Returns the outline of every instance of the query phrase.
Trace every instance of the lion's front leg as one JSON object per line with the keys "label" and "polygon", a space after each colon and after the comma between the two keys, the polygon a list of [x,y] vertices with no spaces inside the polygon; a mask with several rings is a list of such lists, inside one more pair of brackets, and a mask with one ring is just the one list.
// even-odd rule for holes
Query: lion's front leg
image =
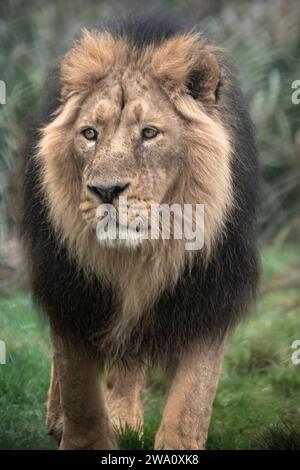
{"label": "lion's front leg", "polygon": [[115,438],[109,422],[108,415],[100,385],[99,363],[96,359],[86,355],[78,345],[78,347],[52,332],[52,338],[54,350],[55,365],[57,368],[57,374],[60,393],[61,407],[63,419],[63,432],[59,449],[113,449],[117,448]]}
{"label": "lion's front leg", "polygon": [[123,368],[115,366],[109,371],[107,379],[107,390],[105,396],[109,411],[111,421],[115,429],[124,429],[127,425],[141,434],[143,433],[143,402],[146,378],[146,366],[136,366]]}
{"label": "lion's front leg", "polygon": [[47,410],[46,421],[46,427],[48,434],[52,435],[56,439],[59,444],[62,438],[63,426],[63,417],[61,405],[60,390],[58,378],[57,368],[55,356],[53,356],[51,371],[51,376],[49,389],[48,394]]}
{"label": "lion's front leg", "polygon": [[183,356],[178,360],[174,369],[170,371],[171,378],[169,392],[161,424],[155,440],[155,449],[168,450],[191,450],[204,449],[207,437],[211,415],[213,402],[215,397],[223,355],[224,344],[216,344],[209,347],[196,348]]}

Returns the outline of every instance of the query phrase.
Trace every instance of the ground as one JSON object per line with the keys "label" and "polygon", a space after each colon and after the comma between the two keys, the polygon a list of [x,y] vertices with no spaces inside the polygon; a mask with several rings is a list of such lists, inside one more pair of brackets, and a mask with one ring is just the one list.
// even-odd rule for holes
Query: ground
{"label": "ground", "polygon": [[[262,286],[257,307],[247,322],[239,326],[229,343],[213,413],[207,446],[210,449],[300,449],[300,365],[294,365],[291,360],[293,340],[300,339],[300,309],[299,262],[296,247],[270,248],[263,251],[262,261],[263,267]],[[55,442],[46,435],[44,423],[45,413],[45,403],[50,371],[50,350],[48,328],[46,322],[33,307],[28,293],[15,293],[9,296],[0,298],[0,339],[5,341],[7,350],[7,364],[0,366],[0,449],[52,449],[56,447]],[[131,430],[125,430],[118,436],[121,449],[152,449],[154,434],[159,424],[164,397],[164,383],[159,372],[155,370],[149,379],[149,388],[146,399],[145,432],[143,443]]]}

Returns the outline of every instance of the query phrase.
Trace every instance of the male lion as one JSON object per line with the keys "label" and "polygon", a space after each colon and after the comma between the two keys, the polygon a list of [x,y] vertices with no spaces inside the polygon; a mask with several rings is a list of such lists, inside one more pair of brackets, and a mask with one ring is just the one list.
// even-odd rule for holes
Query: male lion
{"label": "male lion", "polygon": [[[116,449],[115,427],[127,424],[140,431],[143,419],[142,398],[147,367],[155,365],[162,367],[168,379],[168,395],[160,427],[155,440],[155,449],[204,449],[226,339],[235,324],[244,316],[255,293],[257,281],[256,215],[258,176],[256,151],[251,123],[239,92],[223,59],[221,50],[205,42],[201,35],[165,18],[148,17],[115,22],[98,31],[84,31],[82,37],[65,56],[61,65],[59,90],[33,138],[25,156],[22,232],[30,265],[34,297],[49,317],[53,347],[52,373],[47,412],[47,429],[60,442],[60,449]],[[97,226],[102,219],[97,210],[104,204],[112,204],[117,214],[120,197],[126,197],[127,209],[138,206],[149,211],[152,204],[203,204],[205,209],[204,247],[200,250],[186,250],[186,237],[165,239],[141,239],[121,236],[126,228],[118,224],[115,241],[97,235]],[[109,368],[106,393],[101,392],[100,377]]]}

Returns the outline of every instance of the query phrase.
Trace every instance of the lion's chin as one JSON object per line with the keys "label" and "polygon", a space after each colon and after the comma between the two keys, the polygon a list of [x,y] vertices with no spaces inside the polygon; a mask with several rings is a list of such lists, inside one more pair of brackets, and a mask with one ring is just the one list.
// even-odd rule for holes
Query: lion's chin
{"label": "lion's chin", "polygon": [[98,239],[99,244],[104,247],[110,249],[124,249],[128,250],[135,251],[143,245],[143,241],[141,240],[122,240],[118,239],[114,240],[108,238],[106,239],[102,239],[100,240]]}
{"label": "lion's chin", "polygon": [[96,229],[96,233],[97,239],[100,245],[106,248],[114,248],[132,250],[136,250],[144,244],[145,240],[140,233],[137,232],[128,228],[124,228],[118,227],[115,232],[111,232],[107,230],[102,230]]}

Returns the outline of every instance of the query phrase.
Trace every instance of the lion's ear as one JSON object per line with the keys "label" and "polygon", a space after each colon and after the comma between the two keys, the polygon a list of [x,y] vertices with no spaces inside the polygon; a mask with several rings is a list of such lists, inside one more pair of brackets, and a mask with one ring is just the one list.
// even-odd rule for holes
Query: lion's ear
{"label": "lion's ear", "polygon": [[221,70],[217,58],[212,52],[203,50],[200,54],[198,62],[188,75],[186,82],[186,87],[187,93],[191,95],[194,99],[198,99],[207,103],[215,103],[217,100],[217,90],[220,82],[221,74]]}
{"label": "lion's ear", "polygon": [[204,44],[201,38],[198,34],[189,34],[172,38],[166,41],[154,51],[151,63],[152,72],[160,82],[163,87],[169,94],[174,95],[186,93],[190,94],[194,99],[198,99],[206,103],[216,103],[216,92],[220,81],[221,71],[217,58],[213,51]]}

